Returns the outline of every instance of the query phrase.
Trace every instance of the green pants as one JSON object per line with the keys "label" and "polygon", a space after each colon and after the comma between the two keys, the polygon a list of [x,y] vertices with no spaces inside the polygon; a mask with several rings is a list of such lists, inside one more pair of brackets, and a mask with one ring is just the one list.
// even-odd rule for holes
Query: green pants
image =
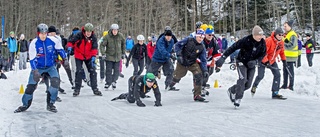
{"label": "green pants", "polygon": [[177,62],[177,65],[175,70],[173,74],[173,83],[179,83],[180,79],[186,75],[188,70],[192,72],[193,76],[194,90],[194,96],[199,95],[201,95],[201,87],[203,78],[202,73],[202,71],[198,63],[195,63],[190,66],[186,67],[187,66],[182,66],[181,64]]}

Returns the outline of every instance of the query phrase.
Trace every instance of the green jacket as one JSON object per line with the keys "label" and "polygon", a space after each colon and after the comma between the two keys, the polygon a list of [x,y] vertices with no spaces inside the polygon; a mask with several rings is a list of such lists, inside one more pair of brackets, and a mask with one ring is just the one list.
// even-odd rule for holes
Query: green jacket
{"label": "green jacket", "polygon": [[106,56],[106,60],[108,61],[119,62],[121,59],[122,55],[126,54],[125,53],[125,38],[124,38],[122,33],[118,32],[118,34],[117,35],[113,35],[112,32],[108,32],[110,33],[104,37],[103,38],[102,44],[100,44],[100,54],[101,52],[102,56]]}
{"label": "green jacket", "polygon": [[1,45],[1,54],[3,58],[4,59],[8,59],[9,57],[10,52],[9,51],[9,47],[8,49],[7,45]]}

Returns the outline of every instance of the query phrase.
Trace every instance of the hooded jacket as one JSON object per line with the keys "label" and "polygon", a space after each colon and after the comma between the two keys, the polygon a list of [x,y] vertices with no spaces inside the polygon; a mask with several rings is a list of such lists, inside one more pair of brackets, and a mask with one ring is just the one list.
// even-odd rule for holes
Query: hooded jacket
{"label": "hooded jacket", "polygon": [[282,40],[278,41],[275,37],[275,32],[272,32],[271,36],[267,38],[266,38],[265,42],[266,40],[266,56],[263,58],[262,63],[266,63],[268,60],[271,65],[275,63],[273,62],[276,62],[276,58],[277,58],[279,54],[281,58],[281,60],[286,60],[286,57],[284,53],[284,43]]}
{"label": "hooded jacket", "polygon": [[122,55],[126,54],[125,53],[126,47],[125,38],[124,38],[122,33],[118,32],[117,35],[113,35],[111,30],[109,30],[109,34],[104,37],[103,38],[102,44],[100,46],[100,51],[102,55],[102,56],[106,56],[106,59],[107,61],[118,62],[121,60]]}

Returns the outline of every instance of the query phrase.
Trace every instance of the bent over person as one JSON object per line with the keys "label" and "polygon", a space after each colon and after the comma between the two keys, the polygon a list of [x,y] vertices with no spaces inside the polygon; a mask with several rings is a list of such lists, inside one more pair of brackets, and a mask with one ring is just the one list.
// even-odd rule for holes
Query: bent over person
{"label": "bent over person", "polygon": [[29,77],[28,84],[24,94],[22,100],[23,105],[14,111],[16,113],[26,111],[31,105],[33,98],[33,93],[36,89],[41,77],[41,74],[45,73],[49,73],[51,83],[49,88],[49,92],[47,92],[47,100],[49,100],[47,103],[47,110],[53,112],[58,112],[54,104],[56,100],[60,83],[59,75],[56,69],[55,64],[55,55],[56,51],[63,59],[64,63],[68,64],[67,58],[60,41],[52,36],[47,36],[48,30],[48,26],[45,24],[39,24],[37,28],[38,36],[37,38],[33,39],[29,46],[29,52],[31,71]]}
{"label": "bent over person", "polygon": [[129,92],[128,93],[124,93],[115,98],[114,98],[110,101],[114,101],[120,99],[128,99],[126,100],[130,103],[135,103],[136,101],[137,106],[141,107],[145,107],[145,105],[141,100],[140,98],[145,98],[150,96],[145,95],[152,89],[153,89],[156,100],[154,106],[162,106],[161,101],[161,94],[156,80],[155,79],[155,75],[152,73],[148,73],[145,75],[138,75],[130,77],[128,81],[129,88]]}

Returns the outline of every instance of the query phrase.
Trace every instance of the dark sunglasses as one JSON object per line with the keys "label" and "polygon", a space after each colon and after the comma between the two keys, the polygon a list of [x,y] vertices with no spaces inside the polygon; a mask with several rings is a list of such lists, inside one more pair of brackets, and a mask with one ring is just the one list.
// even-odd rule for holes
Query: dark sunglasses
{"label": "dark sunglasses", "polygon": [[277,34],[280,36],[284,36],[284,34]]}
{"label": "dark sunglasses", "polygon": [[213,34],[208,34],[208,36],[213,36]]}

